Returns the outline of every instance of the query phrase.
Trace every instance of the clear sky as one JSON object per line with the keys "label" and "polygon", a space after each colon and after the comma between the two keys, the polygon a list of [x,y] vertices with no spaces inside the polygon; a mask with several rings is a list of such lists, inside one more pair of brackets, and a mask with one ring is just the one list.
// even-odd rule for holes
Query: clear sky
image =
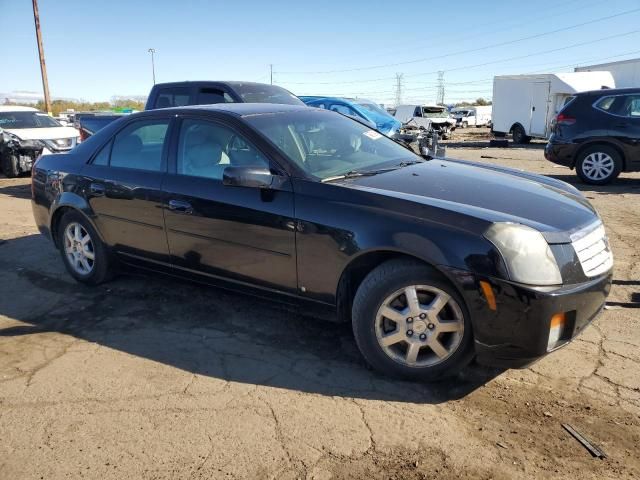
{"label": "clear sky", "polygon": [[[497,74],[571,71],[573,66],[640,57],[640,0],[539,0],[532,2],[505,0],[448,1],[408,0],[401,2],[370,0],[281,1],[129,0],[38,0],[51,94],[55,97],[68,97],[93,101],[108,100],[114,95],[146,95],[152,84],[149,47],[156,49],[156,77],[158,82],[197,79],[269,81],[269,64],[274,64],[274,82],[300,95],[309,94],[356,95],[391,104],[395,96],[395,73],[403,73],[403,101],[434,101],[438,71],[444,71],[446,102],[491,96],[491,78]],[[31,0],[0,0],[0,29],[3,47],[0,59],[0,92],[42,90],[32,12]]]}

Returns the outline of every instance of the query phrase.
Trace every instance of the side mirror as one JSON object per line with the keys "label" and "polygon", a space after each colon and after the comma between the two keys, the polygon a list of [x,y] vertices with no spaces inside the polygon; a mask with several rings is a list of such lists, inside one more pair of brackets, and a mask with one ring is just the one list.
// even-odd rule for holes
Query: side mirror
{"label": "side mirror", "polygon": [[236,186],[267,189],[271,187],[274,178],[269,169],[261,166],[231,166],[225,168],[223,172],[223,185]]}

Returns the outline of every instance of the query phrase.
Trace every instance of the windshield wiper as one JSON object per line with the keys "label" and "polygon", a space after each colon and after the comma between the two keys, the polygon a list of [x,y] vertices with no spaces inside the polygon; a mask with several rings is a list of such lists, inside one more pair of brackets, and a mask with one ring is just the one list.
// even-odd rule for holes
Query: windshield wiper
{"label": "windshield wiper", "polygon": [[364,176],[371,176],[391,171],[396,170],[400,168],[424,162],[426,160],[412,160],[408,161],[403,161],[398,164],[393,166],[380,169],[364,171],[356,170],[352,170],[344,174],[328,177],[320,181],[324,183],[336,180],[352,178]]}

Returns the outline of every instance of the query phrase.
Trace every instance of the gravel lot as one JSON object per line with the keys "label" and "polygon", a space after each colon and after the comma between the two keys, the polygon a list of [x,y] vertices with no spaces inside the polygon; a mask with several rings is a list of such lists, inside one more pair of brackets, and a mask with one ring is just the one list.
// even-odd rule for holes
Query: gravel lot
{"label": "gravel lot", "polygon": [[[456,379],[433,385],[394,381],[369,371],[359,357],[348,325],[334,325],[267,302],[188,283],[141,275],[124,276],[97,288],[82,287],[67,275],[54,247],[37,233],[31,216],[29,179],[0,180],[0,479],[98,478],[102,479],[237,478],[319,479],[520,478],[637,478],[640,474],[640,237],[640,174],[624,174],[613,186],[593,188],[578,184],[572,171],[545,162],[540,143],[524,148],[488,149],[484,129],[469,129],[448,142],[449,156],[495,163],[550,175],[575,184],[592,200],[606,223],[616,257],[615,277],[609,308],[573,343],[525,370],[500,371],[473,366]],[[606,451],[607,459],[594,458],[561,428],[566,421]]]}

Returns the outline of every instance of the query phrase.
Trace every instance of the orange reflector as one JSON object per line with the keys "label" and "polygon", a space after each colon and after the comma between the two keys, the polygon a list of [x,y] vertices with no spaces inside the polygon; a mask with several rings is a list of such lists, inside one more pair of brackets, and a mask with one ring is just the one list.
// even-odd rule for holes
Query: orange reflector
{"label": "orange reflector", "polygon": [[561,313],[556,313],[552,318],[550,324],[550,329],[559,328],[563,327],[565,323],[565,313],[563,312]]}
{"label": "orange reflector", "polygon": [[491,286],[488,282],[484,281],[479,281],[480,285],[484,295],[487,301],[488,306],[491,310],[496,311],[497,309],[496,300]]}

